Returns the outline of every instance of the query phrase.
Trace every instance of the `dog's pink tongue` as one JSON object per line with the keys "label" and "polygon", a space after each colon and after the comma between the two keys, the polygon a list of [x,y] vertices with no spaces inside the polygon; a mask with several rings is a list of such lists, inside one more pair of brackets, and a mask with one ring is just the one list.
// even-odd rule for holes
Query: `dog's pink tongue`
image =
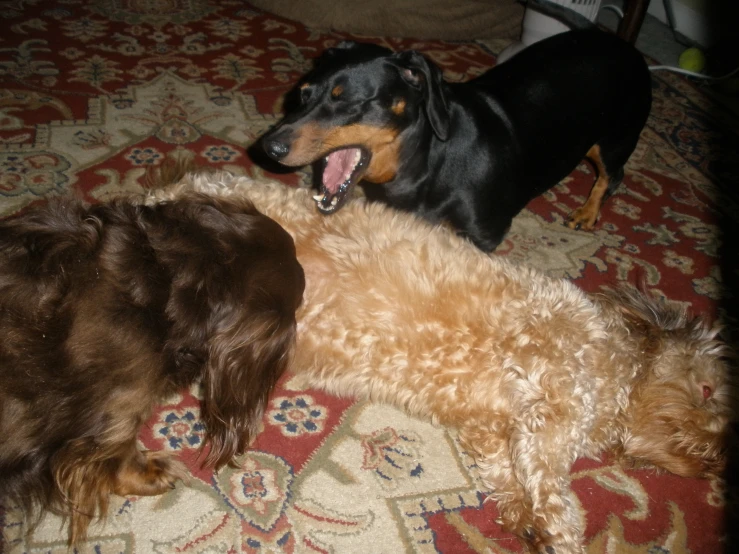
{"label": "dog's pink tongue", "polygon": [[333,194],[337,193],[341,184],[345,182],[350,177],[355,165],[358,149],[354,148],[339,150],[328,155],[326,165],[323,174],[323,184],[329,192]]}

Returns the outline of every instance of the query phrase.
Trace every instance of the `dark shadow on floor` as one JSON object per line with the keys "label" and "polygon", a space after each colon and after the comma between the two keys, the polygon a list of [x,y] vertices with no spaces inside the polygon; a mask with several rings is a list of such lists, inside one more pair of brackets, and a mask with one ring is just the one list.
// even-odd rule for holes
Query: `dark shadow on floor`
{"label": "dark shadow on floor", "polygon": [[[710,171],[721,190],[720,205],[722,209],[719,219],[722,238],[720,253],[720,268],[724,287],[721,302],[722,317],[726,325],[726,337],[735,351],[739,354],[739,129],[735,122],[739,120],[739,73],[732,80],[705,85],[718,99],[714,115],[719,135],[715,150],[711,154]],[[706,3],[713,31],[718,41],[707,50],[708,72],[712,75],[723,75],[739,66],[739,4],[734,0],[713,0]],[[739,438],[739,423],[735,422],[726,473],[727,501],[725,522],[727,537],[725,554],[739,553]],[[739,357],[733,363],[735,385],[739,386]],[[726,111],[734,109],[734,117],[728,116]],[[739,404],[734,408],[739,414]]]}

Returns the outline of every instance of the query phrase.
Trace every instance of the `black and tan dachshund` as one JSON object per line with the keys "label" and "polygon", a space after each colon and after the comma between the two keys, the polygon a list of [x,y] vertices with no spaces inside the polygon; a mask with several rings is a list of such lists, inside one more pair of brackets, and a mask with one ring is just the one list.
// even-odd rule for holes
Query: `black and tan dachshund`
{"label": "black and tan dachshund", "polygon": [[298,105],[261,140],[267,155],[287,166],[303,166],[320,160],[322,185],[316,200],[319,211],[329,214],[341,208],[353,186],[360,181],[377,185],[383,189],[378,196],[396,208],[414,212],[434,222],[447,221],[484,251],[494,251],[509,229],[513,218],[530,200],[557,184],[586,157],[593,163],[598,175],[587,201],[568,217],[570,228],[593,229],[603,201],[622,181],[625,163],[634,150],[651,107],[651,76],[642,55],[624,40],[598,29],[582,15],[542,0],[528,0],[537,9],[564,21],[574,29],[538,42],[474,80],[464,83],[446,83],[439,68],[414,51],[395,52],[377,45],[345,42],[323,53],[314,69],[297,85]]}

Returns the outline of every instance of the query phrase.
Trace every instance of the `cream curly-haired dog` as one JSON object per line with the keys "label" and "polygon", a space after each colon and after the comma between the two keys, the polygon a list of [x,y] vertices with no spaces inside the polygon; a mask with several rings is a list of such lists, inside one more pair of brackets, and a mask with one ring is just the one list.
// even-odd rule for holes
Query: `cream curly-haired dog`
{"label": "cream curly-haired dog", "polygon": [[569,487],[569,470],[579,456],[595,457],[608,449],[627,461],[658,466],[682,476],[712,476],[721,470],[724,459],[724,435],[729,417],[730,393],[718,331],[638,293],[590,296],[566,280],[550,278],[537,271],[483,253],[450,232],[374,203],[355,202],[330,218],[317,213],[309,191],[225,174],[188,174],[171,188],[151,192],[150,202],[191,189],[222,195],[247,195],[264,214],[276,220],[294,237],[298,258],[307,276],[304,302],[298,313],[298,340],[294,368],[304,383],[340,395],[349,395],[392,404],[414,414],[457,429],[461,443],[476,460],[483,481],[498,504],[502,523],[540,553],[582,552],[582,532]]}

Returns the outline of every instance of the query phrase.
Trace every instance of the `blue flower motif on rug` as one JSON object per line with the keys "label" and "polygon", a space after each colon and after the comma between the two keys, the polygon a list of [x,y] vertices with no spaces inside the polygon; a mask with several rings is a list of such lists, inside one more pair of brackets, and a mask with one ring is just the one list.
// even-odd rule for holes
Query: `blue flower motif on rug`
{"label": "blue flower motif on rug", "polygon": [[160,422],[154,426],[153,432],[154,436],[165,440],[165,448],[171,450],[195,449],[200,447],[204,438],[205,428],[199,417],[199,410],[196,408],[185,408],[185,409],[162,412]]}
{"label": "blue flower motif on rug", "polygon": [[323,431],[325,421],[328,413],[325,407],[315,404],[315,400],[310,395],[303,395],[292,398],[275,398],[272,402],[273,409],[268,413],[269,422],[279,427],[285,436],[297,436],[305,434],[316,434]]}

